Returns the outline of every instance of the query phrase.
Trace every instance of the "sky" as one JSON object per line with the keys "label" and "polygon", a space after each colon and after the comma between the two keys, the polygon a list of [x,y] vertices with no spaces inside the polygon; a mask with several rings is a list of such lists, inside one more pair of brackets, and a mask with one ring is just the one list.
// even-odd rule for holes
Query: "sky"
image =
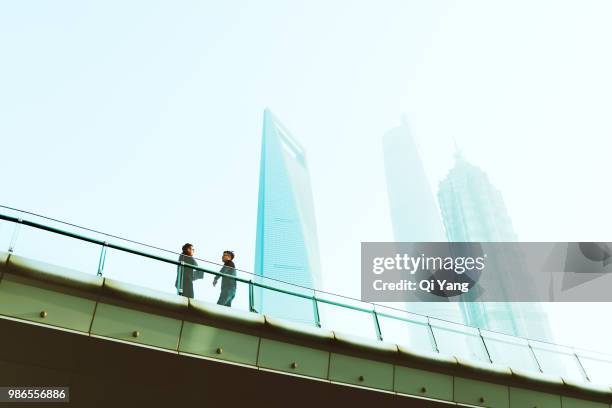
{"label": "sky", "polygon": [[[487,1],[229,1],[219,2],[185,1],[53,1],[0,3],[0,167],[4,175],[0,203],[177,251],[186,240],[196,245],[196,256],[217,261],[225,248],[236,251],[236,266],[252,271],[254,259],[259,159],[263,110],[269,107],[306,149],[315,204],[325,290],[359,297],[360,242],[392,240],[383,163],[382,135],[406,116],[418,145],[433,192],[453,164],[454,140],[467,160],[483,169],[501,192],[521,241],[611,241],[612,221],[608,215],[610,200],[608,154],[612,145],[612,53],[608,52],[612,33],[612,3],[604,0],[491,2]],[[611,352],[600,317],[612,311],[610,304],[548,304],[557,342]]]}

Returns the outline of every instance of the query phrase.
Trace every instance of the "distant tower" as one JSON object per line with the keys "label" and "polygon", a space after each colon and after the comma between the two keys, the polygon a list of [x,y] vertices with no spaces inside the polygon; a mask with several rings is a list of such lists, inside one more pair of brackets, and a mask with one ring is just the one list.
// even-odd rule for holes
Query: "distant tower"
{"label": "distant tower", "polygon": [[[276,285],[284,289],[297,290],[289,285],[281,286],[266,278],[271,278],[310,288],[320,288],[321,269],[314,207],[305,151],[270,111],[266,109],[264,113],[260,170],[255,262],[254,272],[261,277],[260,281],[269,285]],[[293,297],[268,290],[257,289],[255,293],[255,307],[259,311],[269,315],[304,322],[313,322],[313,308],[312,303],[304,299]],[[303,293],[312,295],[312,290]]]}
{"label": "distant tower", "polygon": [[[394,238],[396,242],[446,242],[443,226],[435,199],[430,186],[418,151],[405,118],[402,116],[402,122],[400,126],[389,131],[383,136],[383,145],[387,187]],[[452,321],[462,322],[463,318],[457,302],[424,302],[420,299],[408,297],[406,307],[409,311]]]}
{"label": "distant tower", "polygon": [[451,169],[446,177],[439,185],[438,197],[448,240],[458,242],[480,241],[485,242],[512,242],[518,240],[506,209],[501,193],[489,182],[488,177],[483,171],[467,162],[458,149],[455,154],[455,167]]}
{"label": "distant tower", "polygon": [[446,240],[438,209],[416,146],[405,118],[402,118],[402,124],[386,133],[383,138],[384,157],[387,187],[394,237],[397,242],[442,242]]}
{"label": "distant tower", "polygon": [[[439,185],[438,198],[448,241],[455,242],[513,242],[518,240],[514,230],[500,191],[491,184],[486,173],[466,161],[458,149],[455,154],[455,165]],[[461,305],[467,325],[503,332],[508,334],[543,340],[553,340],[546,314],[539,303],[487,302],[462,302]],[[516,265],[516,270],[521,271],[520,257],[506,254],[499,254],[497,261]],[[512,277],[500,276],[499,287],[501,291],[505,286],[513,284],[510,280],[503,282],[504,278],[510,279]]]}

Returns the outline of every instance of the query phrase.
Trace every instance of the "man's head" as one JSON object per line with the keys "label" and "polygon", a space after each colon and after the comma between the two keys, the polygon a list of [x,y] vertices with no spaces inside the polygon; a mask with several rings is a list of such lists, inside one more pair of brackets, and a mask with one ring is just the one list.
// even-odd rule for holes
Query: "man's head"
{"label": "man's head", "polygon": [[231,251],[227,250],[223,252],[222,260],[225,262],[230,261],[234,259],[234,253]]}
{"label": "man's head", "polygon": [[189,243],[185,243],[182,248],[182,252],[184,255],[193,256],[195,249],[193,245]]}

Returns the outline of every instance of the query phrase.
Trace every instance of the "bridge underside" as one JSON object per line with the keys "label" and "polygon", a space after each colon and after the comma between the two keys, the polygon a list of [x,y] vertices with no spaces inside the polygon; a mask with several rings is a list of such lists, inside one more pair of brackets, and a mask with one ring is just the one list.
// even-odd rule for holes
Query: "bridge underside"
{"label": "bridge underside", "polygon": [[448,407],[452,404],[363,389],[275,373],[258,369],[184,356],[132,345],[0,318],[0,384],[22,386],[69,386],[71,406],[104,407],[131,403],[135,406],[176,406],[191,404],[195,406],[238,406],[244,404],[250,406],[286,407],[292,405],[329,406],[359,402],[359,406],[410,407]]}

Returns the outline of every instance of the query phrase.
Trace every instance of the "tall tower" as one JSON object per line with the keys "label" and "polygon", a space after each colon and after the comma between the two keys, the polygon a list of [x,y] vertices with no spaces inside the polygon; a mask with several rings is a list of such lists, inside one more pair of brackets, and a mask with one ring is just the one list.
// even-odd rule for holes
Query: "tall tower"
{"label": "tall tower", "polygon": [[[511,242],[518,241],[500,191],[491,184],[486,173],[477,167],[467,162],[459,150],[455,155],[455,165],[439,185],[438,198],[448,241],[455,242]],[[461,305],[467,325],[503,332],[507,334],[543,340],[553,340],[545,311],[538,302],[462,302]],[[489,258],[489,261],[499,262],[506,266],[505,270],[513,270],[518,274],[523,270],[520,260],[520,255],[503,252],[495,255],[495,259]],[[499,278],[498,290],[502,291],[513,284],[514,278],[502,274]]]}
{"label": "tall tower", "polygon": [[[403,117],[400,126],[389,131],[383,136],[383,145],[387,187],[394,238],[395,242],[442,242],[446,240],[442,223],[436,202],[427,178],[419,153],[411,134],[409,126]],[[463,323],[463,318],[457,302],[425,302],[421,299],[409,297],[405,306],[408,311]]]}
{"label": "tall tower", "polygon": [[[264,113],[260,170],[255,262],[254,270],[262,283],[296,291],[295,287],[282,286],[267,277],[310,288],[320,288],[321,267],[313,199],[305,151],[271,112],[267,108]],[[272,316],[298,321],[312,323],[314,319],[313,305],[310,301],[265,289],[257,289],[255,293],[255,308],[259,311]],[[312,296],[312,291],[304,290],[304,294]]]}

